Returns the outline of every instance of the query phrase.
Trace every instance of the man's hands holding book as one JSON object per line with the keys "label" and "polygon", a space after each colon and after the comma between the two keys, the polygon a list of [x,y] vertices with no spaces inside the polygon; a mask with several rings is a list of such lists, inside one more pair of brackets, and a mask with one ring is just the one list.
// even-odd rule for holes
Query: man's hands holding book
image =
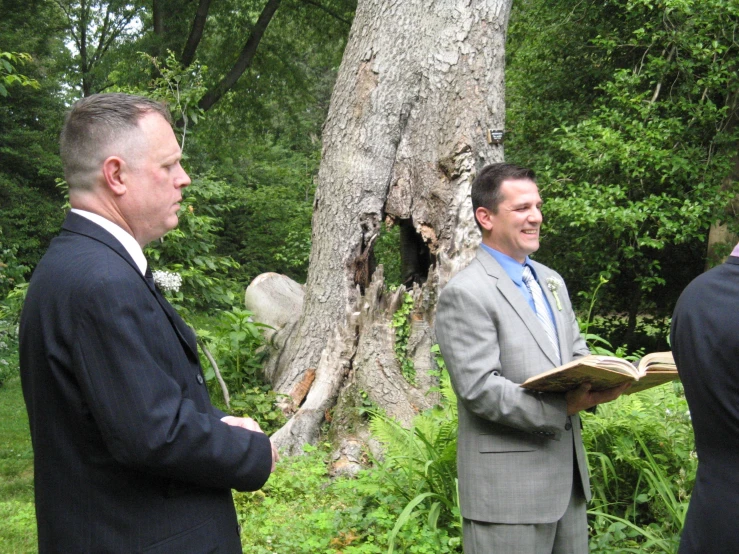
{"label": "man's hands holding book", "polygon": [[566,392],[567,410],[567,415],[573,415],[579,412],[600,404],[614,400],[626,391],[632,385],[629,381],[618,386],[598,391],[591,391],[591,383],[584,383],[577,388]]}

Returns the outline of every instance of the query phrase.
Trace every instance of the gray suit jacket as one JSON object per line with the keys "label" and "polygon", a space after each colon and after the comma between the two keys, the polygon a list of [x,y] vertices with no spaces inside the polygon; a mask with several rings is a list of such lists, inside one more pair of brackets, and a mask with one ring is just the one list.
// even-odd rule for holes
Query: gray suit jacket
{"label": "gray suit jacket", "polygon": [[[566,416],[566,402],[563,394],[542,394],[524,390],[518,385],[529,377],[556,366],[555,354],[541,325],[523,295],[500,265],[489,253],[479,248],[476,258],[443,288],[437,305],[436,335],[458,398],[459,414],[458,463],[460,503],[463,517],[478,521],[513,524],[551,523],[558,520],[566,511],[573,485],[573,475],[577,473],[588,501],[591,495],[579,416]],[[582,337],[563,281],[557,273],[539,263],[531,262],[554,313],[563,363],[590,353]],[[547,277],[556,277],[562,284],[558,291],[562,309],[558,310],[556,301],[546,285]]]}

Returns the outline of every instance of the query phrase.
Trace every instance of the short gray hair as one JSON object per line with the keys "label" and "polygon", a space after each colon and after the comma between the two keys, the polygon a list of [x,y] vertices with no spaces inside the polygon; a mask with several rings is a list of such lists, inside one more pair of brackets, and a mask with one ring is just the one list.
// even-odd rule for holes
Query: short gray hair
{"label": "short gray hair", "polygon": [[118,145],[118,141],[126,141],[126,135],[138,129],[139,120],[150,113],[156,113],[172,124],[171,115],[164,104],[145,97],[119,93],[94,94],[77,101],[66,115],[60,138],[60,152],[66,181],[71,188],[91,189],[94,176],[99,170],[101,162],[110,155],[109,150]]}

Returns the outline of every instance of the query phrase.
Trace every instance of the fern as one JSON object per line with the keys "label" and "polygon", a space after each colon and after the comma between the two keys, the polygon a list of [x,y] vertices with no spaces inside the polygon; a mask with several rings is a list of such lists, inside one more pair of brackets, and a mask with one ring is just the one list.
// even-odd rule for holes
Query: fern
{"label": "fern", "polygon": [[440,375],[440,389],[442,399],[440,405],[417,416],[408,430],[394,420],[377,411],[371,412],[370,428],[374,436],[385,447],[383,460],[375,460],[377,471],[397,495],[407,500],[406,506],[398,517],[395,527],[389,537],[389,553],[393,552],[395,538],[400,529],[411,519],[425,514],[428,527],[447,526],[461,536],[461,523],[458,503],[456,461],[457,437],[457,414],[456,397],[453,392],[448,374],[443,370]]}

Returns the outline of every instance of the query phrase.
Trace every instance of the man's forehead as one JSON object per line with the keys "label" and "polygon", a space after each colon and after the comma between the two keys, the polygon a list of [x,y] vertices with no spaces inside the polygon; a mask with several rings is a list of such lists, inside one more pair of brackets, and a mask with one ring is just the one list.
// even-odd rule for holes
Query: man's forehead
{"label": "man's forehead", "polygon": [[536,183],[528,179],[511,179],[502,181],[500,189],[505,201],[520,203],[537,202],[541,201]]}

